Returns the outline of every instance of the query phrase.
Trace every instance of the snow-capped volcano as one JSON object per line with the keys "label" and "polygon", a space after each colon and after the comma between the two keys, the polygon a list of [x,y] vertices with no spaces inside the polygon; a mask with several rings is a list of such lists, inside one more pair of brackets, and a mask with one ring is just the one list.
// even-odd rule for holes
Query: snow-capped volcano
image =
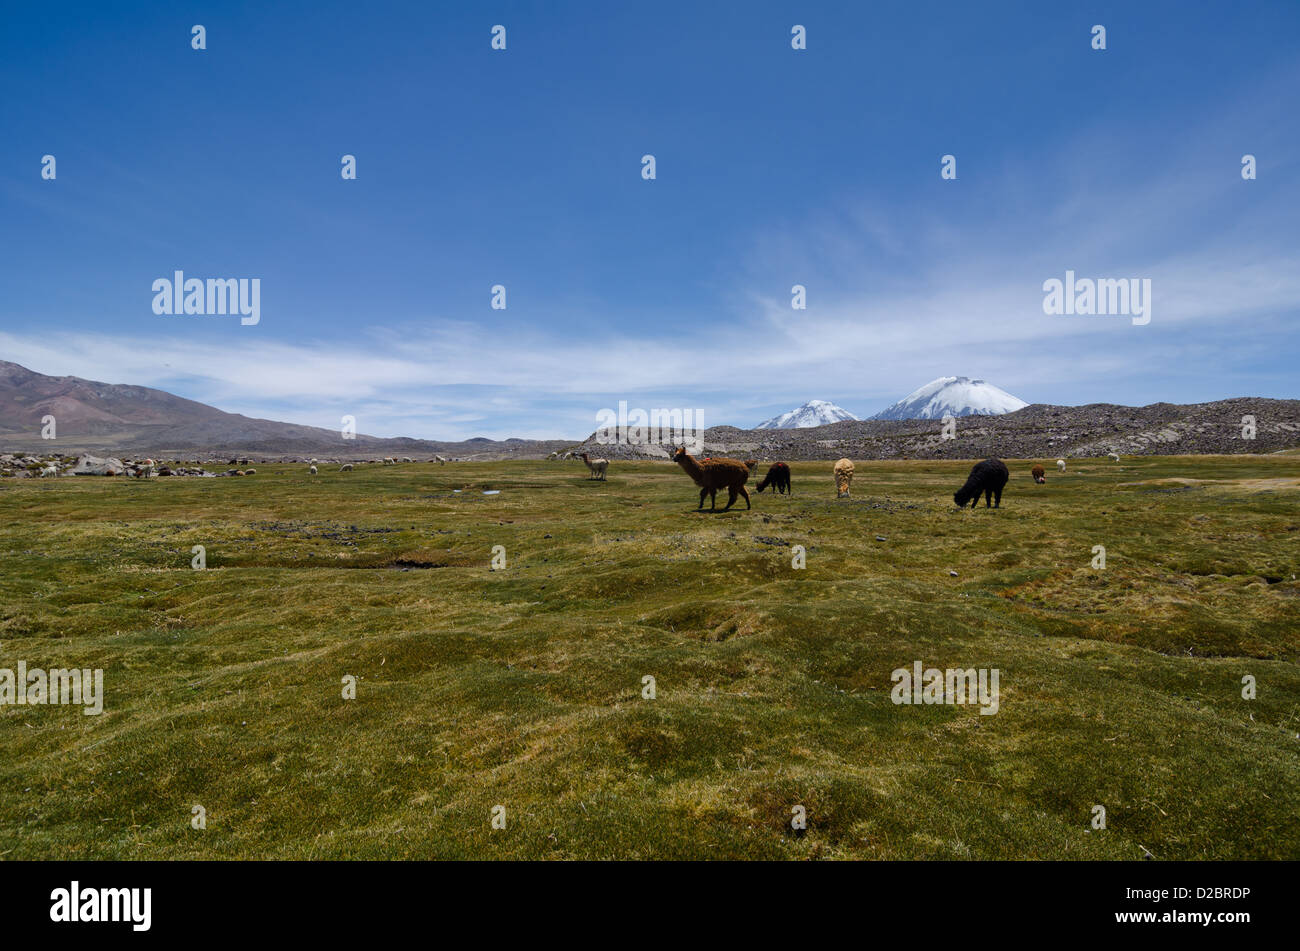
{"label": "snow-capped volcano", "polygon": [[755,429],[786,429],[815,427],[846,420],[857,420],[857,417],[833,403],[820,400],[811,400],[796,409],[772,418],[758,425]]}
{"label": "snow-capped volcano", "polygon": [[937,379],[916,390],[903,399],[871,417],[875,420],[940,419],[947,415],[958,417],[976,415],[999,415],[1014,412],[1030,404],[982,380],[950,376]]}

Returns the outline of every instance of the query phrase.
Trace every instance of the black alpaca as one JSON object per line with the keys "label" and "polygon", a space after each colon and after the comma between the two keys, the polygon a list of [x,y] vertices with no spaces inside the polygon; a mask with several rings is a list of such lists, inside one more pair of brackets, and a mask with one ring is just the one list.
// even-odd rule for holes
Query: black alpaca
{"label": "black alpaca", "polygon": [[1000,507],[1001,494],[1009,478],[1007,466],[1000,460],[995,458],[989,458],[974,465],[964,486],[953,495],[954,501],[958,507],[964,507],[967,501],[971,501],[971,507],[975,508],[982,493],[985,497],[986,507],[991,505],[990,499],[995,500],[992,507]]}
{"label": "black alpaca", "polygon": [[792,495],[792,489],[790,472],[788,464],[779,461],[770,466],[764,477],[757,487],[759,494],[770,485],[774,490],[784,494],[788,491]]}

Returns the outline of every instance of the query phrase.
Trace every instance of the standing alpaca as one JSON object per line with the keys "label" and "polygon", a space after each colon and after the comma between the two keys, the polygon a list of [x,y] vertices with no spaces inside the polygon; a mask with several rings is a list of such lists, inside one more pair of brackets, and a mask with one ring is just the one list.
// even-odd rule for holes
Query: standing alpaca
{"label": "standing alpaca", "polygon": [[1034,465],[1031,470],[1031,474],[1035,482],[1041,484],[1045,484],[1045,471],[1042,465]]}
{"label": "standing alpaca", "polygon": [[1058,469],[1062,472],[1066,472],[1066,464],[1064,459],[1058,459],[1056,463]]}
{"label": "standing alpaca", "polygon": [[769,484],[776,491],[784,495],[788,490],[792,497],[792,489],[789,465],[781,461],[771,465],[764,477],[757,486],[757,490],[760,494]]}
{"label": "standing alpaca", "polygon": [[984,495],[987,508],[991,503],[991,498],[997,501],[992,507],[1000,507],[1001,494],[1009,478],[1007,466],[1000,460],[995,458],[988,458],[972,467],[965,485],[953,495],[956,506],[964,508],[966,502],[970,500],[972,509],[977,505],[980,495]]}
{"label": "standing alpaca", "polygon": [[310,475],[316,475],[318,470],[316,465],[311,465],[308,470]]}
{"label": "standing alpaca", "polygon": [[837,488],[837,498],[849,497],[851,484],[855,470],[852,462],[846,458],[841,458],[834,466],[834,475]]}
{"label": "standing alpaca", "polygon": [[1108,457],[1111,461],[1116,462],[1122,461],[1120,455],[1114,452],[1108,453]]}
{"label": "standing alpaca", "polygon": [[697,485],[701,486],[699,505],[697,511],[702,509],[705,496],[710,496],[711,511],[716,511],[716,493],[719,488],[727,488],[729,496],[725,511],[731,508],[739,494],[745,498],[747,509],[751,508],[749,496],[744,486],[750,474],[744,463],[737,460],[724,458],[709,458],[701,462],[693,458],[682,446],[674,452],[672,459],[681,466]]}
{"label": "standing alpaca", "polygon": [[581,458],[590,471],[589,479],[594,479],[605,480],[608,463],[608,459],[597,459],[593,460],[589,458],[588,453],[581,453]]}

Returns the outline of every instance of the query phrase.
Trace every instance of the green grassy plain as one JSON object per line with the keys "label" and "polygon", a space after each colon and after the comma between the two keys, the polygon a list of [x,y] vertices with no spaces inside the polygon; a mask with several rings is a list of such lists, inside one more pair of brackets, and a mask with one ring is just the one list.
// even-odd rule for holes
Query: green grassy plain
{"label": "green grassy plain", "polygon": [[[308,475],[305,466],[258,465],[254,478],[6,480],[0,484],[0,667],[103,667],[107,688],[102,717],[59,706],[0,706],[0,858],[612,858],[1135,859],[1300,858],[1300,456],[1080,459],[1039,487],[1017,461],[1000,510],[956,511],[950,500],[971,462],[858,462],[852,499],[835,500],[830,462],[793,463],[794,498],[754,495],[754,510],[696,514],[697,490],[676,466],[612,462],[607,483],[588,481],[580,463],[415,464]],[[893,705],[890,672],[919,660],[928,666],[1001,669],[1001,708]],[[807,833],[790,829],[793,805],[807,808]],[[191,546],[206,546],[207,571],[191,570]],[[1107,808],[1107,829],[1090,829],[1094,803]],[[806,569],[791,569],[791,545],[806,546]],[[507,829],[492,831],[489,811],[504,804]],[[195,803],[207,809],[207,830],[190,828]],[[1257,678],[1258,699],[1241,698],[1243,675]],[[342,699],[343,676],[358,677],[357,699]],[[642,699],[642,676],[656,678],[657,699]],[[1106,546],[1106,569],[1092,569],[1093,545]],[[506,568],[490,570],[494,545],[505,546]]]}

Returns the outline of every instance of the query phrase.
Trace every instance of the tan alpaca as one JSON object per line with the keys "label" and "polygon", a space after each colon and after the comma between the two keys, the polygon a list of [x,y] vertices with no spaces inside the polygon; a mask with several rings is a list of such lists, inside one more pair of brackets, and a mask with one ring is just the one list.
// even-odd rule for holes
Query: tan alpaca
{"label": "tan alpaca", "polygon": [[837,497],[841,498],[850,496],[850,488],[854,473],[854,465],[849,459],[843,458],[834,464],[834,474],[837,490]]}
{"label": "tan alpaca", "polygon": [[587,466],[590,471],[589,479],[594,479],[605,480],[608,463],[608,459],[597,459],[593,460],[589,458],[587,453],[581,453],[581,458]]}

